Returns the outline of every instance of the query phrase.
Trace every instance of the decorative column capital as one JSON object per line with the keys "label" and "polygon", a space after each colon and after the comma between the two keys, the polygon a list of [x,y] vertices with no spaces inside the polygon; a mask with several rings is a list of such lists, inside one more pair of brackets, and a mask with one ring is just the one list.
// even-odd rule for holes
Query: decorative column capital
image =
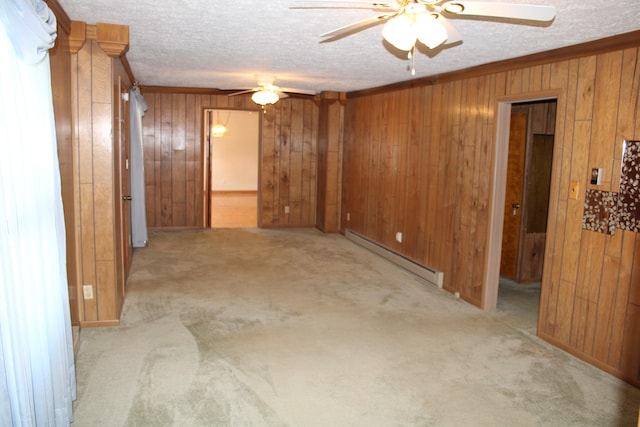
{"label": "decorative column capital", "polygon": [[70,21],[70,31],[68,37],[68,50],[70,54],[75,54],[81,49],[84,44],[86,40],[86,23],[79,21]]}
{"label": "decorative column capital", "polygon": [[122,56],[128,51],[129,43],[129,27],[122,25],[98,23],[95,25],[89,25],[84,22],[78,21],[71,21],[70,25],[69,42],[69,53],[74,54],[78,52],[87,40],[95,40],[103,51],[109,56],[113,58],[117,58]]}
{"label": "decorative column capital", "polygon": [[315,100],[318,103],[333,104],[331,103],[338,102],[344,106],[346,103],[346,92],[338,92],[326,91],[316,95]]}
{"label": "decorative column capital", "polygon": [[111,24],[97,23],[96,26],[96,40],[103,51],[110,57],[117,58],[123,55],[128,51],[129,45],[129,26]]}

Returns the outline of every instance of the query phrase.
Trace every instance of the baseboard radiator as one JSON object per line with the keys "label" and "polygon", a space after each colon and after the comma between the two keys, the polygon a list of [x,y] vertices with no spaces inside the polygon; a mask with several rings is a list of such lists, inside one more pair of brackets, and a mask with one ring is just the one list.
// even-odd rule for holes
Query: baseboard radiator
{"label": "baseboard radiator", "polygon": [[420,264],[390,249],[385,246],[375,242],[362,235],[351,230],[347,229],[344,234],[346,238],[364,247],[380,256],[409,271],[426,280],[439,288],[443,288],[443,273]]}

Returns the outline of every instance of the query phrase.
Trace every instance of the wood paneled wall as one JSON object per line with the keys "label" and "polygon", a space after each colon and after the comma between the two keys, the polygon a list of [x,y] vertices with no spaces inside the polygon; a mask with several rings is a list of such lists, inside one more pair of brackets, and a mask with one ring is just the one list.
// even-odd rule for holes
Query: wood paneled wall
{"label": "wood paneled wall", "polygon": [[[636,250],[640,235],[619,230],[612,236],[581,230],[585,188],[590,188],[589,179],[591,167],[604,167],[605,183],[598,189],[618,191],[623,139],[640,139],[640,59],[637,47],[570,59],[437,81],[431,85],[352,95],[347,102],[342,220],[344,225],[421,263],[444,272],[444,288],[481,307],[488,261],[488,232],[496,138],[497,101],[506,98],[536,99],[542,93],[558,93],[558,106],[550,207],[538,333],[543,338],[636,385],[640,385],[640,247]],[[569,182],[573,180],[580,182],[579,200],[568,199]],[[394,241],[396,231],[404,232],[404,243]]]}
{"label": "wood paneled wall", "polygon": [[[261,111],[259,107],[251,101],[250,96],[238,96],[230,97],[225,94],[181,93],[177,90],[157,90],[143,87],[142,93],[149,108],[143,119],[144,136],[147,219],[148,226],[153,228],[170,227],[204,227],[206,215],[206,198],[208,147],[203,130],[204,109],[209,108],[249,110]],[[258,224],[262,227],[311,226],[315,223],[318,107],[312,99],[289,97],[267,107],[261,119]],[[289,206],[289,214],[285,213],[285,206]]]}
{"label": "wood paneled wall", "polygon": [[70,20],[57,3],[53,8],[58,23],[57,36],[54,47],[49,51],[50,57],[53,102],[56,125],[56,131],[64,212],[66,232],[66,248],[67,274],[71,321],[73,325],[79,325],[78,292],[78,267],[76,261],[76,228],[74,210],[76,201],[75,194],[71,115],[72,111],[71,96],[71,61],[69,49]]}

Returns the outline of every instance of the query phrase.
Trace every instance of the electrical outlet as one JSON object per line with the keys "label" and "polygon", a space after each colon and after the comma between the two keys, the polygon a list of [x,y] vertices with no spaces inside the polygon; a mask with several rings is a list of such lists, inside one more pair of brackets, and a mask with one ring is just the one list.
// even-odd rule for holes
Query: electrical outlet
{"label": "electrical outlet", "polygon": [[290,212],[290,208],[289,206],[285,206],[284,208],[284,212],[285,214],[289,214]]}
{"label": "electrical outlet", "polygon": [[90,285],[84,285],[83,287],[83,291],[84,299],[92,299],[94,298],[93,291],[93,286],[89,284]]}
{"label": "electrical outlet", "polygon": [[346,221],[350,221],[350,213],[347,213],[346,216]]}
{"label": "electrical outlet", "polygon": [[395,237],[397,242],[400,243],[402,243],[403,235],[401,232],[397,232]]}

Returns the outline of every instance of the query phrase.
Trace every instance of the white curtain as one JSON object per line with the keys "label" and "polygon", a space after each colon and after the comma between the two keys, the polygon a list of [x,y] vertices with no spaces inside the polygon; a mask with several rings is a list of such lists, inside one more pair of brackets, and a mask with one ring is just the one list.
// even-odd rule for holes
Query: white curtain
{"label": "white curtain", "polygon": [[131,190],[131,223],[132,243],[133,247],[142,247],[146,246],[148,239],[148,235],[146,219],[145,198],[144,163],[142,119],[147,108],[147,106],[138,87],[133,87],[130,92],[130,139],[131,145],[130,150],[131,166],[130,170]]}
{"label": "white curtain", "polygon": [[67,426],[72,420],[72,401],[75,397],[75,375],[67,283],[64,222],[53,112],[48,49],[52,47],[56,36],[56,20],[43,0],[0,0],[0,269],[0,426]]}

